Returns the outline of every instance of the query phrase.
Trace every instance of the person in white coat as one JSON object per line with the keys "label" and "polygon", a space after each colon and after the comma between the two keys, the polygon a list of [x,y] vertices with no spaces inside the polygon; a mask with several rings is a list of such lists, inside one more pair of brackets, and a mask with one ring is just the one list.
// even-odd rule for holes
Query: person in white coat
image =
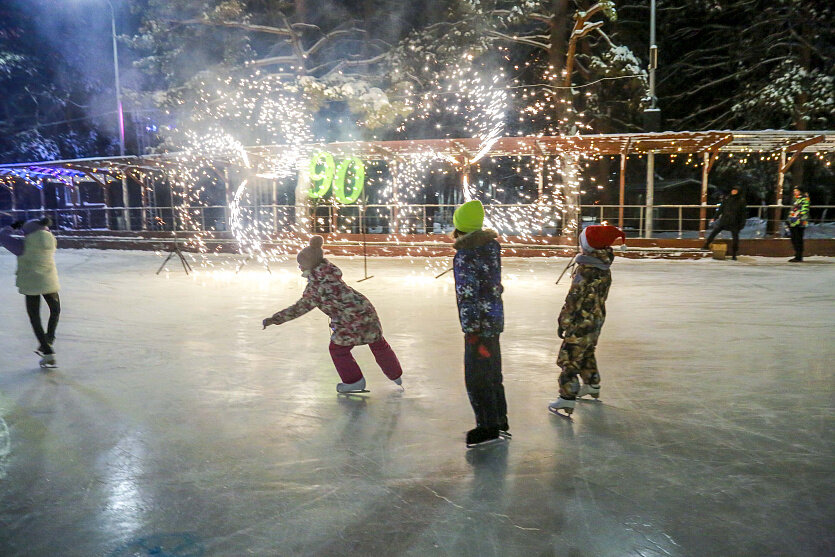
{"label": "person in white coat", "polygon": [[[53,367],[57,364],[53,346],[60,314],[59,282],[54,256],[58,243],[48,228],[52,221],[48,218],[30,220],[24,223],[19,222],[0,230],[0,244],[17,256],[16,284],[20,293],[25,296],[28,317],[40,345],[36,351],[42,358],[40,363],[42,367]],[[44,331],[40,314],[40,297],[45,299],[50,311],[46,332]],[[22,231],[23,237],[15,236],[16,230]]]}

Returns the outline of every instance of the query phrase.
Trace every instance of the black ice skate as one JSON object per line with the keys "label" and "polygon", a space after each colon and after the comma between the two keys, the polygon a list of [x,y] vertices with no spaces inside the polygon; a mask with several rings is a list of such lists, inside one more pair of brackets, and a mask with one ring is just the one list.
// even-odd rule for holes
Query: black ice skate
{"label": "black ice skate", "polygon": [[478,427],[467,432],[466,439],[466,446],[469,448],[480,446],[486,446],[505,440],[499,433],[499,429],[497,427],[491,428]]}
{"label": "black ice skate", "polygon": [[54,353],[50,354],[44,354],[42,358],[40,359],[39,364],[41,368],[48,369],[52,369],[57,368],[57,364],[56,357]]}

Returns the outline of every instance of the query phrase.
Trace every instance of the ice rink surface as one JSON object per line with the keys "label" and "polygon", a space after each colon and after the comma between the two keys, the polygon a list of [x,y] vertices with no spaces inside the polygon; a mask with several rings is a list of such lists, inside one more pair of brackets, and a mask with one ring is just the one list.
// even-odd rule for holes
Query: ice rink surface
{"label": "ice rink surface", "polygon": [[376,305],[387,338],[404,365],[404,393],[383,376],[366,346],[353,350],[368,380],[369,395],[346,398],[335,395],[337,376],[329,357],[327,317],[317,310],[293,322],[261,331],[260,320],[297,300],[305,284],[292,263],[274,264],[272,276],[252,264],[241,271],[187,277],[177,265],[155,277],[161,258],[148,252],[59,251],[63,310],[56,348],[60,369],[40,371],[22,297],[14,289],[14,257],[3,251],[0,265],[0,556],[81,556],[406,555],[485,556],[835,556],[834,397],[835,259],[813,258],[800,266],[773,259],[747,258],[740,262],[617,260],[598,357],[602,378],[601,402],[578,402],[573,423],[547,413],[546,404],[556,396],[556,320],[570,281],[553,284],[567,259],[504,259],[506,328],[501,340],[512,442],[468,451],[462,442],[473,421],[463,382],[463,338],[458,326],[451,272],[436,281],[421,261],[370,259],[370,280],[361,283],[362,259],[333,258],[349,282]]}

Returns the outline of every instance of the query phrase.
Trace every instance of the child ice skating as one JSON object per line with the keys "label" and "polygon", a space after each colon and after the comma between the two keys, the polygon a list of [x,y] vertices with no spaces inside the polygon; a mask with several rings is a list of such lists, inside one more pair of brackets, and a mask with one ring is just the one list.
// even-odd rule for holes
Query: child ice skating
{"label": "child ice skating", "polygon": [[[57,269],[54,259],[57,243],[56,239],[48,229],[51,221],[47,218],[15,223],[0,230],[0,244],[17,256],[16,284],[20,293],[25,296],[27,311],[31,325],[39,343],[36,353],[41,356],[40,367],[51,368],[57,366],[55,352],[53,347],[60,313],[59,283]],[[49,317],[46,331],[44,331],[40,314],[40,297],[45,299],[49,309]],[[23,238],[13,236],[15,230],[21,230]]]}
{"label": "child ice skating", "polygon": [[[605,305],[611,283],[610,269],[614,256],[611,246],[619,237],[625,241],[625,235],[617,226],[595,225],[586,228],[580,235],[581,253],[575,258],[576,268],[572,276],[572,283],[558,319],[558,336],[563,339],[556,363],[562,370],[559,379],[559,398],[549,404],[549,411],[568,418],[573,412],[577,398],[587,395],[598,399],[600,390],[600,377],[595,358],[595,349],[606,316]],[[577,376],[582,379],[582,386]]]}
{"label": "child ice skating", "polygon": [[484,209],[480,201],[474,200],[464,204],[455,211],[453,218],[456,255],[453,266],[460,323],[465,336],[465,386],[476,418],[476,428],[469,431],[466,436],[467,447],[499,440],[500,435],[509,437],[506,402],[503,384],[499,338],[504,322],[502,297],[500,244],[496,241],[497,233],[491,230],[483,230]]}
{"label": "child ice skating", "polygon": [[367,344],[384,374],[398,385],[402,385],[402,370],[396,355],[383,336],[381,324],[371,301],[343,282],[341,270],[323,257],[323,237],[312,236],[308,246],[301,250],[297,257],[300,269],[308,282],[301,299],[291,306],[263,320],[263,327],[281,324],[301,316],[317,307],[330,317],[331,341],[329,348],[332,359],[342,382],[337,385],[337,393],[365,392],[366,381],[351,351],[355,346]]}

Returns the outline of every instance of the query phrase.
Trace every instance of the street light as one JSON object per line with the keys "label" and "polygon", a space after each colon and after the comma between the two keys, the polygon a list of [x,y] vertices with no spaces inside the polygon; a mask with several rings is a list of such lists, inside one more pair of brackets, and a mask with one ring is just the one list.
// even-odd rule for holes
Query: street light
{"label": "street light", "polygon": [[123,106],[122,104],[118,56],[115,11],[113,4],[111,0],[105,0],[110,10],[111,20],[111,36],[112,40],[113,56],[117,110],[117,122],[119,134],[120,156],[125,156],[125,142],[124,123]]}
{"label": "street light", "polygon": [[116,29],[115,18],[115,11],[111,0],[106,0],[111,12],[111,25],[114,66],[115,82],[117,101],[117,112],[119,133],[120,145],[120,156],[125,156],[125,142],[124,119],[121,92],[119,71]]}
{"label": "street light", "polygon": [[[120,156],[125,157],[125,143],[124,120],[119,71],[117,41],[115,15],[115,10],[111,0],[105,0],[110,10],[111,18],[111,29],[113,53],[114,70],[117,105],[117,121],[119,136]],[[123,171],[122,180],[123,206],[123,215],[126,229],[130,230],[130,223],[128,207],[128,198],[127,177]]]}
{"label": "street light", "polygon": [[[117,102],[117,121],[119,134],[120,156],[125,157],[125,141],[124,118],[120,82],[115,15],[115,10],[111,0],[105,0],[110,9],[111,17],[111,29],[113,52],[115,83]],[[123,171],[122,178],[123,212],[124,226],[126,230],[131,230],[130,220],[130,216],[128,208],[129,203],[129,199],[126,174]]]}

